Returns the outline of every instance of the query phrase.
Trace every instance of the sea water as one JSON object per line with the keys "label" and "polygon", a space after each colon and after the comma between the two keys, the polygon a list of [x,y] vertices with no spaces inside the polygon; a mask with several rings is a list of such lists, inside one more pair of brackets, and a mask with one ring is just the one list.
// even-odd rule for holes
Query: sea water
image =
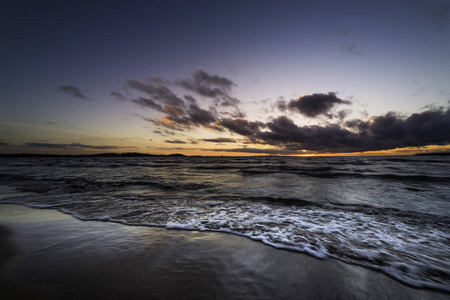
{"label": "sea water", "polygon": [[450,291],[450,156],[368,157],[115,157],[52,157],[0,158],[0,184],[12,187],[21,194],[2,199],[0,203],[12,203],[41,208],[53,208],[81,219],[116,222],[131,225],[157,226],[168,228],[227,232],[248,237],[274,247],[307,253],[318,258],[332,258],[378,270],[408,285],[446,291]]}

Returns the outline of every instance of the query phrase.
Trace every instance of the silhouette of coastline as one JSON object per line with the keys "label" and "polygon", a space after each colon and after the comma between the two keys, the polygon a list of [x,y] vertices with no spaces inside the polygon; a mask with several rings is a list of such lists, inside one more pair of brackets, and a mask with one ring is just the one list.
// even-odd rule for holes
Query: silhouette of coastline
{"label": "silhouette of coastline", "polygon": [[416,156],[450,156],[450,152],[439,152],[435,153],[418,153],[414,155]]}
{"label": "silhouette of coastline", "polygon": [[187,155],[177,153],[165,155],[149,154],[131,152],[129,153],[109,153],[87,154],[72,155],[66,154],[46,154],[24,153],[4,154],[0,154],[0,157],[183,157]]}

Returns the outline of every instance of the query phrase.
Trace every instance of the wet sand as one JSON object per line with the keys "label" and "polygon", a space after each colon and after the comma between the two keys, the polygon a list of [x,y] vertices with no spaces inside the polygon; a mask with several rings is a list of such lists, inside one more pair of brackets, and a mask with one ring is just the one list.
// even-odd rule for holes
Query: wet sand
{"label": "wet sand", "polygon": [[104,222],[82,221],[53,210],[28,208],[20,205],[2,204],[0,208],[0,281],[1,299],[308,299],[450,299],[450,294],[408,287],[381,273],[335,260],[319,260],[304,254],[276,249],[246,238],[224,233],[185,231],[139,226],[128,226]]}

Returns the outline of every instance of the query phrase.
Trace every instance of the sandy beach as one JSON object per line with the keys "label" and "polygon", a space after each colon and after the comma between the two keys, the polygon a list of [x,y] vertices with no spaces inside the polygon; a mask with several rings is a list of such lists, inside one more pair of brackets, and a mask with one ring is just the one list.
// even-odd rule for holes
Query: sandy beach
{"label": "sandy beach", "polygon": [[450,299],[448,294],[408,287],[381,273],[335,260],[319,260],[304,254],[276,249],[250,239],[223,233],[187,231],[137,226],[132,226],[103,222],[84,222],[54,210],[29,208],[25,206],[4,204],[0,206],[0,288],[3,299],[131,299],[376,299]]}

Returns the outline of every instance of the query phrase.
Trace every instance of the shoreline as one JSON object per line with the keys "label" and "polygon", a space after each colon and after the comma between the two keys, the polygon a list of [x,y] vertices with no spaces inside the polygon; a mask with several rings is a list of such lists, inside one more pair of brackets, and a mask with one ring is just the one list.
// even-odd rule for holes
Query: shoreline
{"label": "shoreline", "polygon": [[409,287],[380,272],[332,259],[320,260],[302,253],[274,248],[244,237],[225,233],[178,230],[168,230],[164,228],[140,226],[129,226],[110,222],[82,221],[52,209],[37,209],[15,204],[1,204],[0,217],[0,288],[4,299],[22,298],[27,299],[43,298],[48,299],[104,298],[165,299],[295,299],[299,298],[310,299],[448,299],[449,295],[442,292]]}

